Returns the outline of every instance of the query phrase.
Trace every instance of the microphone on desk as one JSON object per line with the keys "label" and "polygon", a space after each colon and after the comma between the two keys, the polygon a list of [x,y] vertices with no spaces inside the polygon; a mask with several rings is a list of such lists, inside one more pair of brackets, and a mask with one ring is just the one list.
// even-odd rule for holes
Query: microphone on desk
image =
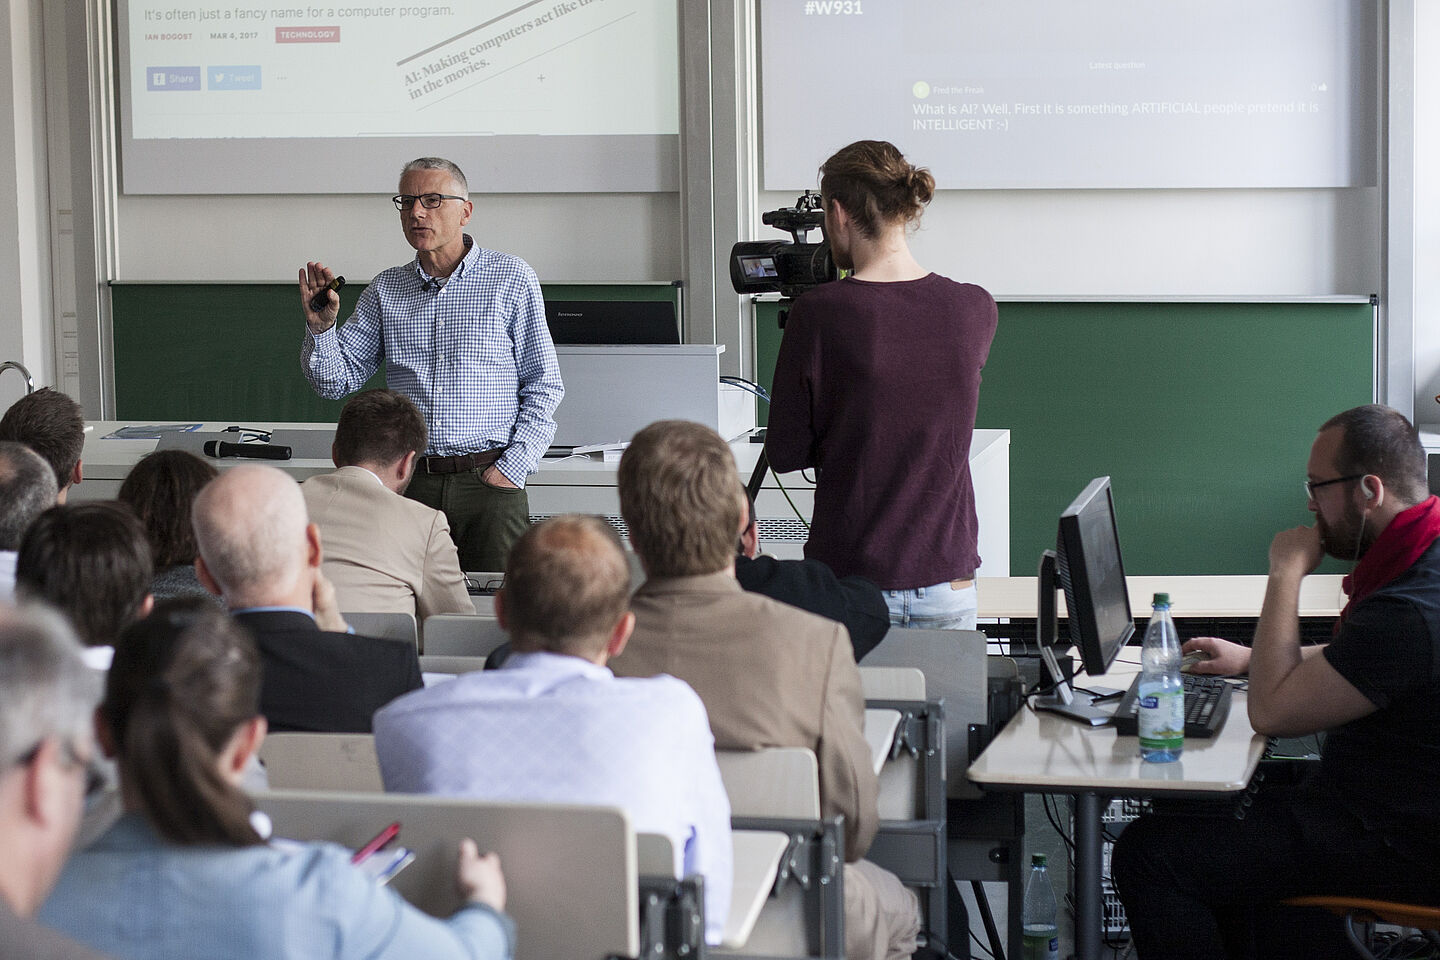
{"label": "microphone on desk", "polygon": [[205,455],[212,458],[249,458],[275,460],[291,460],[292,448],[287,445],[260,443],[233,443],[216,440],[209,440],[204,443],[202,448]]}

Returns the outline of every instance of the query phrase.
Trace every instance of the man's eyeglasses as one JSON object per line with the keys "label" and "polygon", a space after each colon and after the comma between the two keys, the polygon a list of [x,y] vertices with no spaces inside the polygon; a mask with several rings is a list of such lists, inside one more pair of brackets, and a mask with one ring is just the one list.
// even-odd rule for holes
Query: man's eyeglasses
{"label": "man's eyeglasses", "polygon": [[1315,491],[1324,487],[1335,484],[1357,480],[1362,478],[1365,474],[1355,474],[1322,481],[1312,481],[1307,479],[1304,484],[1308,499],[1315,499]]}
{"label": "man's eyeglasses", "polygon": [[[84,796],[88,798],[102,791],[106,785],[106,778],[97,765],[93,754],[87,756],[82,754],[73,742],[67,739],[61,741],[64,765],[68,768],[83,767],[85,776]],[[22,767],[28,766],[34,762],[45,742],[44,738],[15,760],[13,766]]]}
{"label": "man's eyeglasses", "polygon": [[397,195],[391,198],[397,209],[403,211],[410,209],[417,201],[424,209],[437,209],[444,200],[458,200],[463,201],[468,198],[452,195],[445,195],[433,193],[418,195]]}

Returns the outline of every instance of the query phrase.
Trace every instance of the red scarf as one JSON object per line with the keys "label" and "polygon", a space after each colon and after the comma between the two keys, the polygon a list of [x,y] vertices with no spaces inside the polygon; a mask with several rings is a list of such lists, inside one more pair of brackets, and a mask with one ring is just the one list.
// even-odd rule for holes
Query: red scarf
{"label": "red scarf", "polygon": [[1411,567],[1431,544],[1440,536],[1440,498],[1432,496],[1395,516],[1366,551],[1351,573],[1342,579],[1342,589],[1350,597],[1336,624],[1336,633],[1352,607],[1361,602]]}

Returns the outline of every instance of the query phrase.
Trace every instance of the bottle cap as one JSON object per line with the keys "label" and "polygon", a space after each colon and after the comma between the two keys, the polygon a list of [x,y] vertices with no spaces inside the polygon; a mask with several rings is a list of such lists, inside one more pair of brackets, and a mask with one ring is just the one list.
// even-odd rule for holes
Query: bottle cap
{"label": "bottle cap", "polygon": [[1046,854],[1036,853],[1032,855],[1032,866],[1045,867],[1047,862]]}
{"label": "bottle cap", "polygon": [[1165,592],[1158,592],[1153,595],[1152,606],[1157,607],[1170,605],[1170,595]]}

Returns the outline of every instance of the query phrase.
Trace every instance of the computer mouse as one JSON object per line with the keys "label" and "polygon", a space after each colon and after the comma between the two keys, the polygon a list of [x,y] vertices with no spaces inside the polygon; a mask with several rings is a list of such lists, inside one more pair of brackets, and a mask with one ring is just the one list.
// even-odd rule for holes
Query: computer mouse
{"label": "computer mouse", "polygon": [[1182,658],[1181,665],[1181,670],[1187,670],[1199,663],[1215,659],[1211,653],[1201,650],[1195,650],[1185,654]]}

